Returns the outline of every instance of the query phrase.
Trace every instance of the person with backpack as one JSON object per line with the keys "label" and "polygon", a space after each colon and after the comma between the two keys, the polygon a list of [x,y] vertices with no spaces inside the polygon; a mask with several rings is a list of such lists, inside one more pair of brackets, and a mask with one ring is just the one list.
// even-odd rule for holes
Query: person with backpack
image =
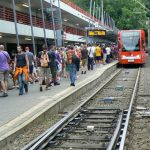
{"label": "person with backpack", "polygon": [[46,85],[45,89],[47,90],[49,86],[50,71],[49,65],[50,61],[50,52],[49,54],[48,49],[46,45],[44,45],[42,46],[42,50],[43,51],[39,52],[38,57],[40,61],[40,90],[42,93],[43,89],[43,85]]}
{"label": "person with backpack", "polygon": [[82,70],[81,74],[86,74],[87,67],[88,61],[88,54],[87,45],[84,45],[82,49],[81,50],[81,56],[82,66]]}

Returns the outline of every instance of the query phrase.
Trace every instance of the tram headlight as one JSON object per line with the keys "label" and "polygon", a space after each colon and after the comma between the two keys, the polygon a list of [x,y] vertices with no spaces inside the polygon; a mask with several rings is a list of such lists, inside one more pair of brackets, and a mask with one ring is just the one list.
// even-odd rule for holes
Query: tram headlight
{"label": "tram headlight", "polygon": [[122,54],[121,59],[125,60],[123,59],[126,59],[126,57],[127,56],[123,55]]}
{"label": "tram headlight", "polygon": [[136,55],[136,59],[141,59],[141,55]]}

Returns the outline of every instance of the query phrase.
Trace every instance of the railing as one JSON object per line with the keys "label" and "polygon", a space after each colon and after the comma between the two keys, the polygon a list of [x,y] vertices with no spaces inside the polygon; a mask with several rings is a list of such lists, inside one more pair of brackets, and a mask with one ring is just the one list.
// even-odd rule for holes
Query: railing
{"label": "railing", "polygon": [[80,12],[88,17],[92,18],[92,15],[81,8],[69,0],[61,0],[61,1],[70,6],[76,10]]}
{"label": "railing", "polygon": [[[76,10],[80,12],[86,16],[91,18],[92,20],[93,18],[93,16],[89,13],[78,6],[69,0],[61,0],[62,2],[70,6]],[[98,19],[94,17],[94,19],[95,21],[100,22]]]}
{"label": "railing", "polygon": [[[0,20],[4,20],[14,22],[14,19],[13,10],[2,6],[0,6]],[[28,25],[30,25],[30,21],[29,14],[24,13],[19,11],[16,11],[17,23]],[[84,31],[74,28],[68,26],[64,26],[66,27],[63,27],[64,31],[68,33],[79,35],[83,36],[84,35]],[[32,15],[33,26],[43,28],[43,23],[42,18],[38,17]],[[53,25],[51,21],[45,20],[45,28],[48,29],[53,30]],[[56,24],[55,27],[56,31],[58,29],[60,29],[60,25],[58,24]]]}
{"label": "railing", "polygon": [[[61,0],[62,2],[68,5],[76,10],[80,12],[86,16],[92,19],[93,19],[93,16],[89,13],[78,6],[69,0]],[[94,20],[100,24],[101,24],[108,28],[113,28],[105,24],[102,24],[100,20],[94,17]]]}
{"label": "railing", "polygon": [[74,28],[64,25],[63,26],[63,30],[67,33],[69,33],[77,35],[84,36],[85,34],[85,32],[81,30]]}

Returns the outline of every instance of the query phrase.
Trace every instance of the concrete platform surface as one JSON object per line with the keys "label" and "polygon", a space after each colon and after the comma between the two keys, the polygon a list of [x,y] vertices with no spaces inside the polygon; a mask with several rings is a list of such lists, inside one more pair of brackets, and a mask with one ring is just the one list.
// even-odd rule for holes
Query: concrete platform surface
{"label": "concrete platform surface", "polygon": [[57,100],[60,96],[61,97],[67,93],[79,88],[79,83],[81,86],[83,81],[86,82],[85,80],[90,80],[99,72],[103,71],[116,64],[117,63],[116,61],[112,63],[111,64],[105,65],[96,69],[92,71],[88,71],[87,74],[81,75],[79,71],[78,74],[78,78],[76,82],[76,86],[74,87],[70,87],[70,80],[68,79],[62,78],[61,83],[59,86],[53,86],[49,88],[51,89],[46,91],[40,92],[39,89],[39,83],[37,83],[33,85],[29,85],[29,91],[28,93],[21,96],[18,95],[19,91],[16,89],[15,89],[8,91],[9,96],[6,98],[4,98],[0,97],[0,126],[1,130],[4,126],[7,126],[12,125],[7,123],[13,122],[14,125],[16,119],[28,115],[32,111],[38,111],[39,106],[40,107],[43,107],[43,104],[47,101],[52,101],[54,100],[54,96]]}

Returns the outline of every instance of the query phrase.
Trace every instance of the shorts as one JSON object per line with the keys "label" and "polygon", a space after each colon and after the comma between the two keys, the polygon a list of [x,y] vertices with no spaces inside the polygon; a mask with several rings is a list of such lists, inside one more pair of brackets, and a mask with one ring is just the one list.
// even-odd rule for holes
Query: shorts
{"label": "shorts", "polygon": [[29,68],[29,74],[32,74],[33,72],[33,65],[30,65]]}
{"label": "shorts", "polygon": [[96,56],[96,60],[101,60],[101,56]]}
{"label": "shorts", "polygon": [[8,81],[9,73],[9,71],[7,70],[3,71],[0,71],[0,81]]}
{"label": "shorts", "polygon": [[66,72],[70,72],[70,64],[66,64]]}
{"label": "shorts", "polygon": [[36,74],[38,69],[35,68],[37,67],[33,67],[33,73]]}
{"label": "shorts", "polygon": [[57,71],[58,73],[62,72],[62,64],[58,64],[57,67]]}
{"label": "shorts", "polygon": [[82,59],[82,66],[87,66],[88,62],[88,59]]}
{"label": "shorts", "polygon": [[50,76],[50,68],[42,68],[41,66],[40,71],[40,77],[42,77],[45,78],[43,77],[49,78]]}
{"label": "shorts", "polygon": [[52,78],[56,78],[57,72],[57,68],[55,67],[50,67],[51,72],[52,76]]}

